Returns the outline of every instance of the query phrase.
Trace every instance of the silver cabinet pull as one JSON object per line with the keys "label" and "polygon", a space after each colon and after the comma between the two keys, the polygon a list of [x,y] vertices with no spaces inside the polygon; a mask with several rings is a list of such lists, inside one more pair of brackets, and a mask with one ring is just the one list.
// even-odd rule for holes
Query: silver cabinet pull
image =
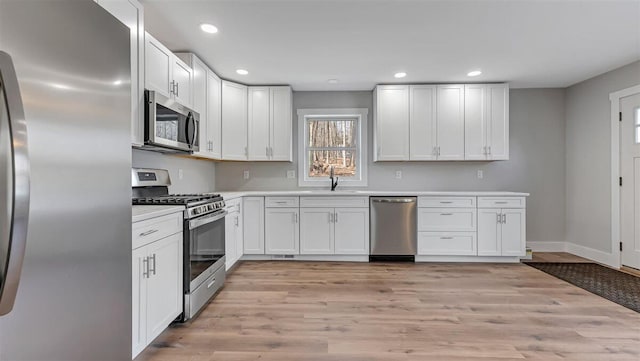
{"label": "silver cabinet pull", "polygon": [[298,214],[296,213],[294,213],[294,223],[298,223]]}
{"label": "silver cabinet pull", "polygon": [[450,204],[454,202],[451,201],[440,201],[440,204]]}
{"label": "silver cabinet pull", "polygon": [[149,257],[145,257],[143,260],[143,278],[149,278]]}
{"label": "silver cabinet pull", "polygon": [[153,262],[153,267],[154,268],[150,269],[150,273],[151,271],[153,275],[156,275],[156,255],[155,253],[151,256],[153,257],[150,257]]}
{"label": "silver cabinet pull", "polygon": [[506,214],[502,214],[502,223],[506,224],[507,218],[506,219]]}
{"label": "silver cabinet pull", "polygon": [[486,147],[488,148],[487,154],[490,155],[491,155],[492,152],[491,147],[491,146]]}
{"label": "silver cabinet pull", "polygon": [[236,215],[235,220],[234,222],[236,227],[239,226],[239,217],[237,216]]}
{"label": "silver cabinet pull", "polygon": [[175,82],[173,80],[170,82],[170,86],[169,93],[171,94],[175,94]]}
{"label": "silver cabinet pull", "polygon": [[335,223],[338,223],[338,214],[336,211],[334,214],[334,219]]}
{"label": "silver cabinet pull", "polygon": [[159,231],[158,229],[154,229],[147,231],[139,234],[139,237],[144,237],[150,235]]}
{"label": "silver cabinet pull", "polygon": [[30,186],[30,178],[28,148],[28,132],[19,85],[11,56],[0,50],[0,96],[5,99],[4,119],[9,123],[3,125],[7,131],[2,130],[0,136],[7,140],[7,148],[0,151],[8,161],[7,173],[2,170],[3,185],[11,184],[7,201],[0,205],[0,218],[13,220],[9,223],[10,233],[4,229],[0,234],[0,244],[4,248],[0,251],[3,255],[2,274],[2,286],[0,290],[0,315],[8,314],[13,308],[20,282],[20,278],[26,245],[29,216]]}
{"label": "silver cabinet pull", "polygon": [[328,214],[329,218],[329,223],[333,223],[333,213],[330,213]]}
{"label": "silver cabinet pull", "polygon": [[265,147],[265,154],[268,158],[269,156],[269,147]]}
{"label": "silver cabinet pull", "polygon": [[452,213],[442,213],[439,215],[444,216],[451,216],[454,214]]}
{"label": "silver cabinet pull", "polygon": [[216,281],[215,277],[207,286],[207,288],[211,288],[215,283]]}
{"label": "silver cabinet pull", "polygon": [[247,156],[248,156],[248,149],[246,145],[244,148],[244,155]]}
{"label": "silver cabinet pull", "polygon": [[497,223],[502,223],[501,220],[501,214],[500,213],[496,214],[497,216]]}
{"label": "silver cabinet pull", "polygon": [[508,202],[506,201],[496,201],[493,203],[498,204],[508,204]]}
{"label": "silver cabinet pull", "polygon": [[179,98],[179,84],[177,81],[175,84],[176,90],[175,94],[177,98],[178,96]]}
{"label": "silver cabinet pull", "polygon": [[447,240],[453,239],[453,237],[440,237],[440,239]]}

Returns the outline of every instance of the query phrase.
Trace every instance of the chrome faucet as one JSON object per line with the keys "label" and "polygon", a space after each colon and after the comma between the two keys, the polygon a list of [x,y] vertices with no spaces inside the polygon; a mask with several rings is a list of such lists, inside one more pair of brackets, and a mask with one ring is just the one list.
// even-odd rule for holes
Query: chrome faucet
{"label": "chrome faucet", "polygon": [[330,175],[331,187],[331,191],[335,191],[336,188],[338,184],[338,177],[335,177],[335,182],[334,179],[334,168],[332,165],[330,168]]}

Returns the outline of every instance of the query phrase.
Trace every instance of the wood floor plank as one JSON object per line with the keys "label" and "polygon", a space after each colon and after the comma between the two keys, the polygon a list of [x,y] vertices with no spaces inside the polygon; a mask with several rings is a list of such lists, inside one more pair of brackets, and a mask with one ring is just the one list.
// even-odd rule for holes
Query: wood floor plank
{"label": "wood floor plank", "polygon": [[[138,357],[137,361],[238,361],[249,360],[272,361],[398,361],[527,360],[640,361],[640,314],[634,312],[528,266],[516,264],[405,264],[314,262],[242,262],[229,277],[222,292],[190,323],[172,326]],[[555,262],[561,256],[548,256]]]}

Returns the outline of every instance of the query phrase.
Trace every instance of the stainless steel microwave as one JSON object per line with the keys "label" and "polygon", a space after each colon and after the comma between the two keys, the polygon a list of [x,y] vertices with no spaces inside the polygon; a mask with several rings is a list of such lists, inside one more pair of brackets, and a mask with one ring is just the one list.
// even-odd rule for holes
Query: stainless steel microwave
{"label": "stainless steel microwave", "polygon": [[191,153],[199,151],[199,135],[200,115],[193,110],[178,103],[170,98],[151,90],[145,90],[145,143],[144,148],[164,152],[186,152]]}

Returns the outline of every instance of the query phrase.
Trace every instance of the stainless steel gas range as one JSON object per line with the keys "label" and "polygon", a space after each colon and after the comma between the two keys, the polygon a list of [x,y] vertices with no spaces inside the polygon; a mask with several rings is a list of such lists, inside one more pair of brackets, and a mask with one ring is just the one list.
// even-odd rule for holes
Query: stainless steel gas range
{"label": "stainless steel gas range", "polygon": [[134,168],[132,171],[133,205],[181,205],[185,206],[184,217],[184,299],[183,314],[181,321],[189,320],[199,312],[223,285],[226,277],[225,264],[225,223],[224,219],[227,213],[223,198],[218,194],[169,194],[168,187],[171,183],[168,171],[161,169],[148,169]]}

